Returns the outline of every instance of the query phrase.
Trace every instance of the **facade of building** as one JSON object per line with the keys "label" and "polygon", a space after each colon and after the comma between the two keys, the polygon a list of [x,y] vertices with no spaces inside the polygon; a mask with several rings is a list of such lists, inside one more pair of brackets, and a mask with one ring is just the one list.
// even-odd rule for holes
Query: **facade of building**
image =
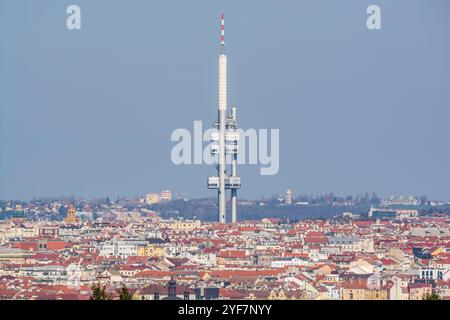
{"label": "facade of building", "polygon": [[159,201],[172,201],[172,192],[168,190],[164,190],[160,192],[159,197]]}
{"label": "facade of building", "polygon": [[291,205],[292,203],[292,192],[291,188],[288,188],[286,192],[285,199],[285,204],[287,205]]}
{"label": "facade of building", "polygon": [[149,205],[155,204],[159,202],[160,200],[159,194],[155,193],[147,193],[145,197],[145,203]]}

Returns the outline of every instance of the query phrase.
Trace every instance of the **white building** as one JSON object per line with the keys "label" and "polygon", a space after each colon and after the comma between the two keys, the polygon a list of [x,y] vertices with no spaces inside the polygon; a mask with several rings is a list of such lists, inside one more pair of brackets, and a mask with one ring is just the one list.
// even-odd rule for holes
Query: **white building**
{"label": "white building", "polygon": [[292,203],[292,192],[291,188],[288,188],[285,196],[285,204],[287,205],[291,205]]}
{"label": "white building", "polygon": [[159,195],[159,200],[162,201],[171,201],[172,199],[172,192],[168,190],[163,190]]}
{"label": "white building", "polygon": [[418,270],[419,277],[420,279],[429,280],[442,280],[444,277],[444,269],[432,268],[422,268]]}
{"label": "white building", "polygon": [[416,206],[420,205],[420,201],[412,196],[406,197],[402,195],[403,196],[397,197],[392,196],[388,199],[385,199],[380,202],[381,207],[400,206]]}
{"label": "white building", "polygon": [[271,267],[278,268],[280,268],[288,266],[304,266],[308,265],[308,260],[304,259],[301,259],[297,257],[278,257],[273,259],[271,263]]}
{"label": "white building", "polygon": [[106,242],[100,245],[100,251],[99,255],[102,256],[118,256],[123,258],[131,256],[136,256],[137,254],[137,244],[129,243],[130,242],[121,241],[113,240],[115,241]]}

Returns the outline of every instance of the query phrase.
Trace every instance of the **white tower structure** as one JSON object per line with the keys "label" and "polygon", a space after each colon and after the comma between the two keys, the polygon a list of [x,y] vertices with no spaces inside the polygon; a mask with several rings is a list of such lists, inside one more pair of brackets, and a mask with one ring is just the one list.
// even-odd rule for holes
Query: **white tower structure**
{"label": "white tower structure", "polygon": [[[208,189],[218,189],[218,221],[221,223],[226,223],[226,189],[231,189],[231,206],[232,216],[231,220],[233,223],[237,222],[237,191],[240,187],[240,179],[237,175],[237,161],[239,133],[236,131],[237,127],[237,109],[232,107],[232,112],[227,116],[227,57],[225,53],[224,30],[224,15],[221,16],[221,51],[219,57],[218,94],[218,121],[212,126],[218,130],[211,133],[211,139],[212,142],[211,149],[212,155],[218,155],[217,176],[208,177]],[[227,165],[226,160],[229,154],[232,160],[231,165],[231,176],[227,175],[226,169]]]}
{"label": "white tower structure", "polygon": [[286,192],[285,199],[285,204],[288,205],[292,205],[292,189],[290,188],[288,188]]}

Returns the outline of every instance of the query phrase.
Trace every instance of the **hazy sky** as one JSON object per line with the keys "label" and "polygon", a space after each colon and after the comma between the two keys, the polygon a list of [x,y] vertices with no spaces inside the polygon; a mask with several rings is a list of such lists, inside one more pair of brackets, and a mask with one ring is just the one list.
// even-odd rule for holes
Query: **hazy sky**
{"label": "hazy sky", "polygon": [[[433,198],[450,199],[450,0],[372,0],[212,1],[38,0],[0,0],[0,200],[43,196],[74,195],[88,198],[109,195],[135,196],[165,188],[192,196],[214,196],[216,192],[205,189],[206,177],[216,172],[211,166],[175,166],[170,159],[172,130],[178,128],[192,129],[194,119],[211,124],[217,113],[217,65],[220,13],[225,13],[227,50],[229,62],[229,104],[238,106],[239,126],[246,128],[280,128],[280,170],[276,176],[259,176],[259,166],[242,166],[239,170],[244,183],[240,195],[251,197],[281,193],[290,185],[294,194],[330,192],[345,194],[375,191],[382,195],[427,195]],[[371,3],[381,6],[382,30],[370,32],[366,26],[366,9]],[[82,30],[69,31],[66,27],[66,7],[74,3],[81,7]]]}

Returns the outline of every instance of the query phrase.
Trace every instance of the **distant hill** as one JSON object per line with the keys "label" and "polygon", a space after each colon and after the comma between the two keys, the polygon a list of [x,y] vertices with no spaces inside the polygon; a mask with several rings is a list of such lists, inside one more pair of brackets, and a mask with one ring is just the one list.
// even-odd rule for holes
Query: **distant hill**
{"label": "distant hill", "polygon": [[[290,206],[282,205],[272,205],[268,206],[252,205],[240,205],[238,208],[238,218],[240,221],[245,220],[254,220],[271,217],[282,218],[288,218],[291,220],[299,220],[313,218],[329,218],[341,214],[346,211],[350,211],[356,214],[366,214],[369,210],[370,206],[340,206],[324,205],[304,206],[294,205]],[[217,208],[215,203],[215,199],[202,199],[200,200],[177,200],[165,203],[162,203],[151,206],[151,209],[160,212],[161,218],[175,218],[182,217],[186,219],[191,219],[196,218],[205,221],[217,221]],[[232,211],[228,207],[227,212]]]}

